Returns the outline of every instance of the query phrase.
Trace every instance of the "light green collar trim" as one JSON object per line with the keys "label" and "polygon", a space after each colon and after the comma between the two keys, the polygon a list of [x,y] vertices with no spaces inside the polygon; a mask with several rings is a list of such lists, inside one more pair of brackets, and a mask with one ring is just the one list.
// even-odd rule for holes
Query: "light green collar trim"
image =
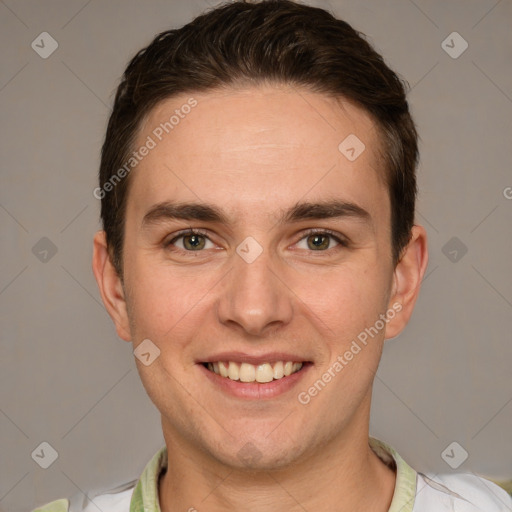
{"label": "light green collar trim", "polygon": [[60,499],[52,502],[48,503],[43,506],[36,509],[32,510],[32,512],[68,512],[69,508],[69,499]]}
{"label": "light green collar trim", "polygon": [[[374,452],[385,462],[395,461],[396,467],[396,480],[393,498],[388,512],[412,512],[417,489],[416,482],[417,474],[415,470],[409,466],[391,446],[375,438],[369,437],[369,443]],[[133,492],[130,505],[130,512],[161,512],[158,495],[158,483],[161,472],[167,468],[168,462],[167,448],[165,446],[157,452],[146,466]]]}
{"label": "light green collar trim", "polygon": [[412,512],[417,490],[417,472],[405,462],[393,447],[375,438],[370,437],[369,442],[370,446],[377,455],[385,462],[390,462],[390,454],[396,465],[396,482],[392,501],[388,512]]}
{"label": "light green collar trim", "polygon": [[167,468],[168,461],[166,445],[157,452],[146,466],[133,492],[130,505],[130,512],[162,512],[159,505],[158,488],[159,478],[162,470]]}

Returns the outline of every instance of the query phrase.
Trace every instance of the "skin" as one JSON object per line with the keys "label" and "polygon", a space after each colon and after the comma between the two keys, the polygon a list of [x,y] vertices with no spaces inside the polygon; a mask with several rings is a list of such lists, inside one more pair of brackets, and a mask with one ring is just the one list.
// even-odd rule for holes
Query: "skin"
{"label": "skin", "polygon": [[[428,261],[426,232],[422,226],[414,225],[410,242],[396,268],[392,260],[389,196],[385,187],[378,135],[371,115],[349,102],[283,86],[263,86],[176,96],[154,107],[140,131],[138,148],[155,128],[193,95],[199,104],[133,169],[126,215],[123,286],[110,261],[103,231],[94,238],[93,269],[106,307],[122,340],[131,341],[134,349],[147,337],[160,349],[160,355],[148,367],[135,359],[144,387],[161,414],[163,432],[169,455],[169,469],[160,481],[159,495],[161,510],[255,511],[298,510],[352,511],[359,510],[388,511],[393,495],[396,475],[367,446],[372,386],[385,340],[398,335],[410,319]],[[228,395],[210,381],[196,362],[226,350],[258,355],[274,351],[290,352],[314,364],[292,389],[273,398],[245,399]],[[168,200],[207,203],[222,208],[232,224],[169,219],[142,228],[142,218],[153,205]],[[355,338],[395,304],[401,304],[401,311],[305,406],[296,399],[299,392],[306,391],[347,351]],[[370,214],[369,224],[353,217],[310,219],[280,224],[278,214],[299,201],[316,202],[335,199],[356,203]],[[352,163],[337,148],[349,134],[356,134],[367,149]],[[264,250],[252,263],[247,263],[235,250],[246,237],[253,237]],[[164,246],[189,227],[206,230],[208,238],[200,238],[201,250],[191,250],[190,236]],[[330,229],[349,241],[347,248],[328,235],[320,238],[321,249],[314,245],[307,229]],[[257,455],[252,462],[243,461],[238,454],[248,442]]]}

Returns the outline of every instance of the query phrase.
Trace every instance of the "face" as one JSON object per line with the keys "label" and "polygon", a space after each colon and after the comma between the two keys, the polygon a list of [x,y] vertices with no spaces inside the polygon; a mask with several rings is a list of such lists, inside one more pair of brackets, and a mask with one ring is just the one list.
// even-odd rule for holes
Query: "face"
{"label": "face", "polygon": [[[144,341],[157,356],[148,366],[135,359],[144,387],[161,413],[166,442],[232,467],[276,468],[302,460],[358,431],[367,433],[372,380],[378,366],[384,339],[399,334],[411,312],[400,300],[400,277],[392,262],[389,197],[383,180],[384,171],[374,122],[364,111],[347,101],[339,102],[319,94],[287,88],[260,87],[173,97],[155,107],[142,126],[136,148],[151,138],[156,144],[132,172],[126,215],[124,257],[124,288],[108,307],[120,336],[137,347]],[[157,129],[192,97],[198,102],[167,132]]]}

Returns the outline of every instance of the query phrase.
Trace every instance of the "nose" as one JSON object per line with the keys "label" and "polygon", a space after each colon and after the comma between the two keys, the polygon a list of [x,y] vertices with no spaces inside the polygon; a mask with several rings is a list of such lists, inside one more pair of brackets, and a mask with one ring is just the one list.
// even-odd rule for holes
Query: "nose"
{"label": "nose", "polygon": [[241,330],[249,334],[262,336],[271,331],[277,330],[291,321],[293,313],[293,293],[279,274],[278,266],[272,259],[268,253],[264,251],[255,260],[249,263],[237,254],[233,254],[233,267],[226,277],[222,288],[217,310],[219,321],[224,325]]}

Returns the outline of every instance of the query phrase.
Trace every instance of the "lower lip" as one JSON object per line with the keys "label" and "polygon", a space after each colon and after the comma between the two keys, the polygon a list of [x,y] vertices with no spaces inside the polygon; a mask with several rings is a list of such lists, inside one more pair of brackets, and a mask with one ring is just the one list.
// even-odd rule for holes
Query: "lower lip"
{"label": "lower lip", "polygon": [[246,383],[229,379],[221,376],[209,370],[199,363],[199,368],[214,385],[219,386],[221,390],[235,397],[247,399],[267,399],[274,398],[285,393],[295,386],[298,382],[302,380],[312,365],[311,363],[304,363],[302,369],[288,376],[266,383],[260,383],[256,382]]}

